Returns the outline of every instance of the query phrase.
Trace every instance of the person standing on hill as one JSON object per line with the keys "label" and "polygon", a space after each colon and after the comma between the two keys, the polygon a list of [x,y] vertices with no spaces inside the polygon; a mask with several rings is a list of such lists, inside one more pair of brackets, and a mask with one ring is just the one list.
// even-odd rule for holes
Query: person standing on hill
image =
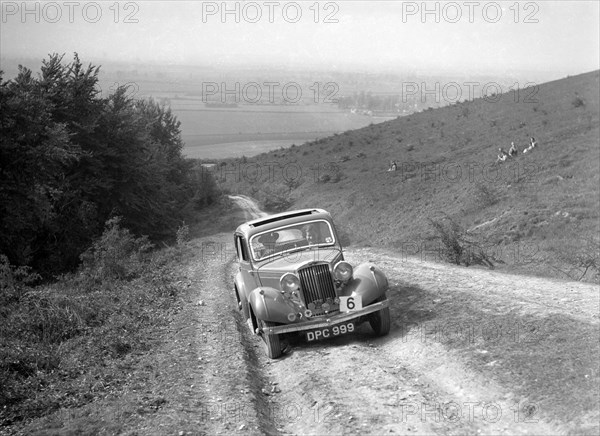
{"label": "person standing on hill", "polygon": [[501,163],[505,161],[508,155],[502,148],[500,148],[498,149],[499,153],[497,157],[496,163]]}

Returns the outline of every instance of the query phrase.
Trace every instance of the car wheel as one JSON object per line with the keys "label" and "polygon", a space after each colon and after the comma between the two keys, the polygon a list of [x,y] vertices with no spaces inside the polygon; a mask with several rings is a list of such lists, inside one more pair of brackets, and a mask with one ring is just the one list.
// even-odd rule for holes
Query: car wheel
{"label": "car wheel", "polygon": [[[376,335],[380,336],[384,336],[388,334],[390,330],[390,314],[389,307],[386,307],[374,313],[369,316],[369,322]],[[384,296],[378,298],[375,303],[387,300],[387,295],[382,295]]]}
{"label": "car wheel", "polygon": [[[265,352],[268,357],[272,359],[276,359],[282,355],[282,352],[279,335],[267,334],[263,333],[261,334],[265,349]],[[262,329],[276,326],[276,324],[268,321],[259,320]]]}

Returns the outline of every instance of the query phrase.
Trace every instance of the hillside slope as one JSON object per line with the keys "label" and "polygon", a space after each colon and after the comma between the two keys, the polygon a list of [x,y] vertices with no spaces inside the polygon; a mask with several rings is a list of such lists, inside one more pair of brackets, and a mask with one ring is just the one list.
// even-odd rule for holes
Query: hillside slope
{"label": "hillside slope", "polygon": [[[407,255],[416,255],[432,260],[440,257],[440,246],[429,238],[433,233],[430,219],[440,220],[447,215],[464,229],[470,229],[489,255],[509,265],[511,270],[537,274],[597,280],[600,153],[599,126],[599,72],[595,71],[492,97],[482,98],[416,114],[290,148],[263,154],[250,159],[229,160],[222,162],[216,171],[221,184],[231,192],[255,196],[268,208],[322,207],[333,213],[352,243],[390,248]],[[508,150],[513,140],[521,152],[517,157],[499,165],[495,164],[498,147]],[[522,153],[531,135],[537,139],[538,147],[528,154]],[[386,171],[392,159],[399,165],[396,172]],[[593,264],[586,273],[585,262]]]}

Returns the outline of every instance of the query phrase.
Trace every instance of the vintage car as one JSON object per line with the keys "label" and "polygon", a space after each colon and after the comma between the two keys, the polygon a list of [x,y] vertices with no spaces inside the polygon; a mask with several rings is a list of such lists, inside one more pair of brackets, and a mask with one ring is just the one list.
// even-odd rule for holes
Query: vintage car
{"label": "vintage car", "polygon": [[235,277],[234,288],[239,310],[253,333],[262,337],[267,355],[273,359],[282,355],[283,338],[287,335],[300,334],[310,341],[329,338],[354,332],[360,323],[368,320],[376,335],[386,335],[390,328],[389,303],[387,299],[388,280],[382,271],[370,263],[364,263],[355,268],[344,260],[342,248],[330,214],[323,209],[304,209],[267,216],[244,223],[235,230],[234,239],[239,267]]}

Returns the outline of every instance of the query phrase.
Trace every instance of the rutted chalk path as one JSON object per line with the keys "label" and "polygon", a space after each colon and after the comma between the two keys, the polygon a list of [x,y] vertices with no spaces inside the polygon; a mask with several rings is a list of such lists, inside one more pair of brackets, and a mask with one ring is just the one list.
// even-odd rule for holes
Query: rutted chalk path
{"label": "rutted chalk path", "polygon": [[[393,301],[392,315],[395,320],[388,337],[375,338],[367,324],[362,324],[357,334],[317,343],[296,342],[291,354],[277,361],[271,361],[260,355],[259,360],[269,380],[280,388],[280,393],[272,394],[269,398],[276,428],[283,433],[300,434],[489,434],[564,434],[567,430],[560,424],[546,422],[541,415],[525,416],[520,408],[521,404],[513,393],[470,368],[470,364],[437,341],[423,341],[419,335],[408,335],[402,324],[403,304],[399,304],[402,287],[398,282],[393,282],[389,297]],[[347,258],[354,260],[367,260],[363,253],[349,250]],[[388,271],[392,276],[399,271]]]}
{"label": "rutted chalk path", "polygon": [[[383,338],[376,338],[367,323],[360,326],[356,334],[316,343],[308,343],[301,339],[292,342],[292,351],[279,360],[273,361],[258,353],[258,364],[269,383],[262,393],[268,420],[278,432],[289,434],[561,434],[568,432],[566,424],[553,420],[515,395],[508,387],[502,386],[475,370],[472,364],[439,341],[424,340],[418,335],[407,331],[404,317],[411,303],[405,295],[410,283],[417,283],[432,294],[443,289],[446,293],[471,291],[480,305],[496,304],[503,310],[513,310],[531,314],[557,312],[594,323],[598,312],[598,290],[596,286],[577,283],[569,284],[571,295],[577,295],[577,302],[556,305],[557,298],[562,296],[564,284],[542,279],[508,275],[399,258],[368,249],[346,250],[346,259],[355,264],[369,260],[379,263],[390,279],[389,295],[394,322],[390,334]],[[247,208],[249,216],[262,213],[248,197],[236,200],[237,204]],[[257,348],[259,339],[254,336],[251,347]],[[236,267],[232,263],[228,274],[233,276]]]}
{"label": "rutted chalk path", "polygon": [[229,195],[228,197],[243,211],[246,220],[250,220],[268,215],[260,209],[255,200],[247,196],[243,195],[234,195],[236,196]]}

